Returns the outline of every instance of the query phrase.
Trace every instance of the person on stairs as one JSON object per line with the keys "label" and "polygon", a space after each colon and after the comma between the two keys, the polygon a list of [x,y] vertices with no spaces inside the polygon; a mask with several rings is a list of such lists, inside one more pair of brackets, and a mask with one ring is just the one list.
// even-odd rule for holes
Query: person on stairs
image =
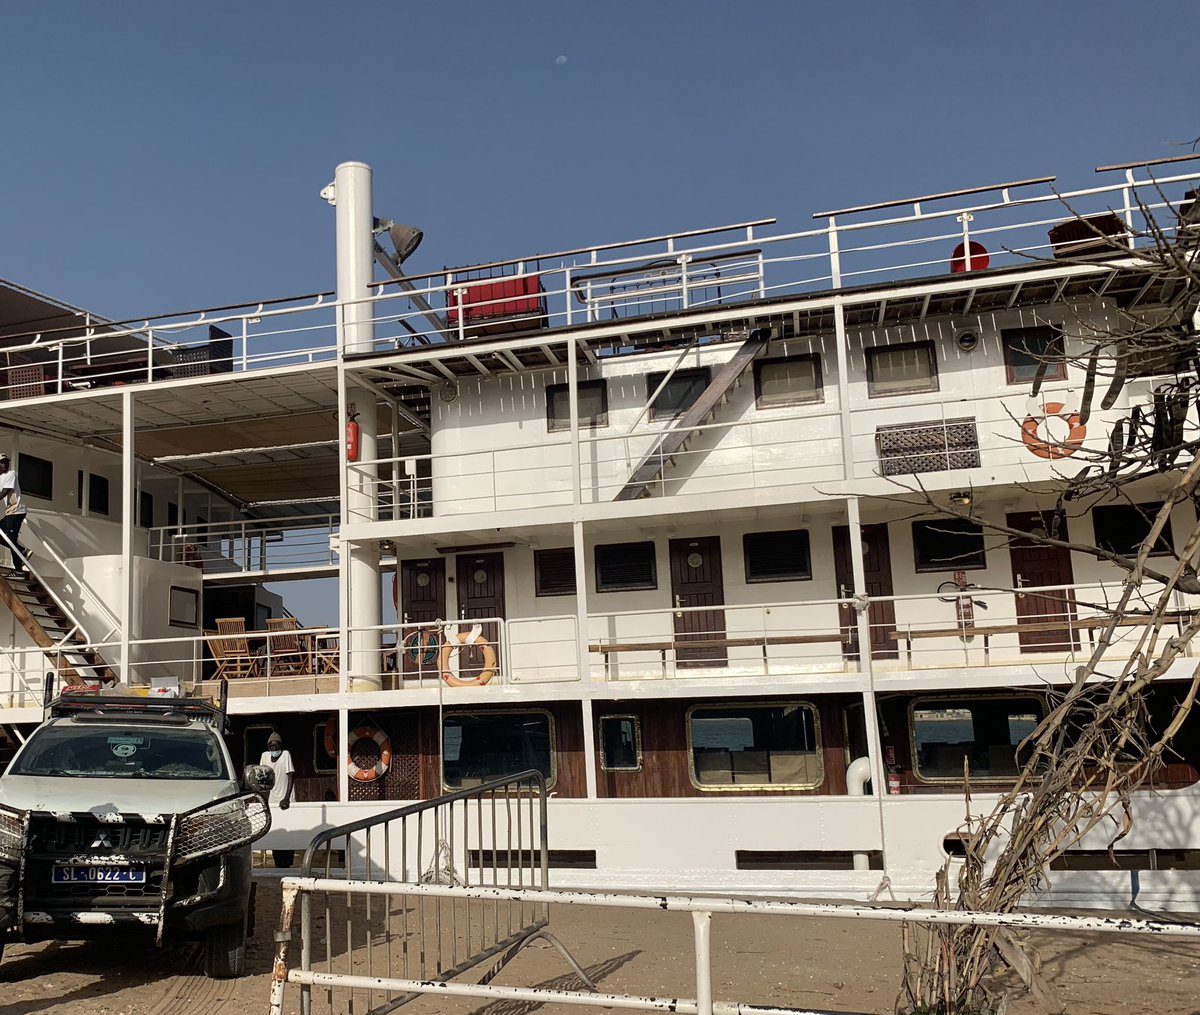
{"label": "person on stairs", "polygon": [[27,511],[22,498],[17,474],[7,453],[0,453],[0,502],[3,508],[3,515],[0,519],[0,536],[11,552],[13,570],[26,571],[30,550],[18,543],[19,532],[25,520]]}

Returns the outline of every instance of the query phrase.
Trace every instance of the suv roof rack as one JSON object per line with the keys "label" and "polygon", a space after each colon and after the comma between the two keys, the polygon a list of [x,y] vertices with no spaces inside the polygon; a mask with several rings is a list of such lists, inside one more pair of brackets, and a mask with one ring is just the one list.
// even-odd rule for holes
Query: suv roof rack
{"label": "suv roof rack", "polygon": [[69,717],[88,718],[97,720],[138,718],[155,720],[176,721],[194,719],[210,723],[223,732],[225,725],[224,694],[221,707],[201,699],[189,698],[148,698],[137,696],[103,694],[88,690],[65,691],[50,702],[47,709],[48,717],[56,718]]}

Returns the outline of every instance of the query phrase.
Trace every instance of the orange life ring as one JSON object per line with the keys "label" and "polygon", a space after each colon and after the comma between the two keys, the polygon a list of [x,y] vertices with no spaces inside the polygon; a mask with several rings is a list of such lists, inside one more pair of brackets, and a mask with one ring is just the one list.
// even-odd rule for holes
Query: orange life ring
{"label": "orange life ring", "polygon": [[[479,686],[485,685],[494,677],[497,667],[497,658],[495,650],[489,641],[483,637],[480,625],[476,625],[466,632],[458,632],[449,627],[444,630],[444,640],[440,656],[439,667],[443,681],[450,687]],[[483,656],[483,669],[472,679],[462,679],[455,673],[451,663],[453,658],[461,648],[472,644],[481,646]]]}
{"label": "orange life ring", "polygon": [[[373,782],[384,774],[390,766],[392,758],[390,739],[379,729],[366,726],[360,726],[354,730],[350,737],[350,748],[347,753],[347,764],[351,778],[360,782]],[[364,739],[374,740],[379,747],[380,759],[373,768],[363,769],[356,765],[352,758],[352,750],[355,744]]]}
{"label": "orange life ring", "polygon": [[337,737],[337,721],[336,717],[332,717],[326,721],[324,729],[324,747],[327,753],[330,758],[336,758],[337,754],[337,749],[336,745]]}
{"label": "orange life ring", "polygon": [[[1023,442],[1030,452],[1039,457],[1050,460],[1068,457],[1081,447],[1086,437],[1086,426],[1081,422],[1079,413],[1065,413],[1063,403],[1049,402],[1043,406],[1043,413],[1037,416],[1027,415],[1021,427]],[[1057,416],[1065,421],[1070,428],[1069,436],[1063,441],[1058,443],[1049,443],[1040,436],[1039,429],[1042,423],[1050,416]]]}

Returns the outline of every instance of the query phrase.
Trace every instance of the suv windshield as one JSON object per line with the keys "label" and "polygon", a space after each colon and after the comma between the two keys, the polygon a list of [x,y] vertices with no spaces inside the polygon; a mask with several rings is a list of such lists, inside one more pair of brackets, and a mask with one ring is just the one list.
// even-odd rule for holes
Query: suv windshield
{"label": "suv windshield", "polygon": [[35,733],[16,759],[8,774],[59,777],[144,778],[167,779],[222,779],[227,777],[222,751],[214,733],[206,728],[187,729],[104,726],[55,725],[44,728]]}

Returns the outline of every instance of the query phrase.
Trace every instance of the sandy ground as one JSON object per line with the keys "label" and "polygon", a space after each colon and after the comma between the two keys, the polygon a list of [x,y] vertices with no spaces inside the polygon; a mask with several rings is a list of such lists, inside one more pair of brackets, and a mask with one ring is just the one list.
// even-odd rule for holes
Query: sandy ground
{"label": "sandy ground", "polygon": [[[251,974],[239,981],[209,981],[202,975],[200,948],[188,944],[158,953],[124,943],[8,945],[0,965],[0,1015],[50,1011],[78,1015],[137,1015],[206,1013],[267,1015],[272,939],[279,899],[277,877],[260,879],[257,931],[249,952]],[[891,1013],[898,985],[900,946],[899,925],[844,920],[800,921],[786,918],[716,916],[713,923],[714,995],[717,999],[845,1012]],[[1045,972],[1067,1003],[1069,1012],[1092,1015],[1200,1015],[1200,946],[1135,936],[1056,936],[1041,939]],[[694,998],[691,919],[689,914],[555,907],[550,927],[606,992]],[[556,951],[538,944],[524,951],[495,981],[505,985],[579,987]],[[538,1007],[526,1003],[426,997],[405,1008],[410,1015],[529,1015]],[[538,1015],[566,1015],[595,1009],[546,1004]],[[288,986],[283,1010],[290,1015],[299,1011],[299,987]],[[1038,1010],[1028,999],[1019,999],[1009,1012],[1024,1015]],[[322,994],[314,1004],[314,1015],[330,1011]],[[353,1012],[367,1012],[366,996],[359,994]],[[332,1011],[348,1011],[344,996]]]}

